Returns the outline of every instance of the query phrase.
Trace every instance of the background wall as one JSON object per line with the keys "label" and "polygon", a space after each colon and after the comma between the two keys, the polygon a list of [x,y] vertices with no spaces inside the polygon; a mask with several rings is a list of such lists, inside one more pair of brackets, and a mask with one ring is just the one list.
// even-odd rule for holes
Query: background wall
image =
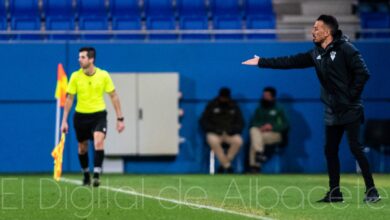
{"label": "background wall", "polygon": [[[0,173],[19,172],[52,172],[53,161],[50,155],[54,142],[55,106],[54,93],[56,82],[56,69],[59,62],[63,63],[68,76],[78,68],[78,49],[82,46],[91,45],[97,48],[97,66],[112,72],[180,72],[180,89],[183,95],[180,105],[186,113],[181,120],[182,126],[180,134],[185,140],[180,146],[179,155],[172,160],[157,160],[149,158],[126,158],[125,171],[131,173],[204,173],[208,171],[208,158],[209,148],[205,143],[202,131],[199,127],[198,120],[207,102],[216,95],[220,87],[227,86],[232,89],[233,97],[238,101],[246,119],[246,128],[244,134],[245,143],[240,153],[236,171],[242,172],[246,164],[249,140],[247,131],[250,117],[257,106],[263,87],[271,85],[278,89],[279,97],[287,110],[291,125],[289,144],[281,153],[280,166],[282,172],[303,172],[314,173],[327,171],[323,153],[323,134],[322,105],[319,99],[319,85],[313,68],[296,70],[277,70],[261,69],[241,65],[242,61],[251,57],[255,54],[266,57],[292,54],[306,51],[313,47],[312,43],[257,42],[173,43],[104,43],[86,44],[79,42],[75,43],[16,43],[0,44],[0,64],[1,68],[0,93]],[[379,42],[359,42],[355,45],[360,49],[372,74],[363,95],[366,101],[366,118],[390,118],[390,77],[387,71],[390,59],[384,52],[390,50],[389,42]],[[77,155],[77,142],[72,128],[67,138],[64,156],[64,172],[79,172]],[[344,139],[340,151],[342,172],[355,172],[355,163]],[[372,150],[368,155],[376,171],[379,166],[379,154]],[[264,172],[274,172],[278,161],[273,157],[264,168]]]}

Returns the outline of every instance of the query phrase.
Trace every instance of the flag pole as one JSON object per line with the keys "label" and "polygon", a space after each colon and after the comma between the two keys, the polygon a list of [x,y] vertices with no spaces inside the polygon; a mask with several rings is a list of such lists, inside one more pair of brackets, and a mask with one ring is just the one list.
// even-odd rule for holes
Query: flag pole
{"label": "flag pole", "polygon": [[56,114],[55,129],[55,133],[54,146],[56,146],[58,142],[59,138],[60,126],[60,99],[56,99]]}

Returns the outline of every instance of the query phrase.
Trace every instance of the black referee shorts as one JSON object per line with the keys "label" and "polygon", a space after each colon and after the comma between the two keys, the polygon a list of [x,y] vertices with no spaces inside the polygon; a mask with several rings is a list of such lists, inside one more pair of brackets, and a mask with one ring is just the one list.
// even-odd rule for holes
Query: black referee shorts
{"label": "black referee shorts", "polygon": [[86,140],[93,140],[93,133],[97,131],[101,132],[105,134],[106,134],[107,128],[107,112],[105,111],[100,111],[102,112],[90,113],[82,113],[76,112],[73,119],[75,131],[76,131],[76,135],[78,142],[82,142]]}

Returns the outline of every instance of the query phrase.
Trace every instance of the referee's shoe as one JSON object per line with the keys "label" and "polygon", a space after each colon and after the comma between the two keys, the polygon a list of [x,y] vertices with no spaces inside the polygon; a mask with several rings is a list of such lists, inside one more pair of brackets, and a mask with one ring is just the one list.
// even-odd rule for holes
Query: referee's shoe
{"label": "referee's shoe", "polygon": [[92,186],[94,187],[98,187],[100,184],[100,173],[98,172],[94,172],[92,182]]}
{"label": "referee's shoe", "polygon": [[100,185],[100,181],[99,177],[94,177],[92,180],[92,186],[95,187],[99,187]]}
{"label": "referee's shoe", "polygon": [[90,186],[91,182],[89,173],[88,172],[84,172],[83,176],[84,176],[82,183],[83,186]]}

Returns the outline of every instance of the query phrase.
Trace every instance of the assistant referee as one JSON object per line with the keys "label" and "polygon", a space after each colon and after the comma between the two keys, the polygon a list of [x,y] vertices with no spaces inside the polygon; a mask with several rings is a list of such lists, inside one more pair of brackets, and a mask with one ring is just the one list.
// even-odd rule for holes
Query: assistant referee
{"label": "assistant referee", "polygon": [[102,171],[102,165],[104,157],[104,142],[107,130],[107,117],[106,106],[104,100],[104,93],[108,93],[110,97],[116,113],[117,119],[117,124],[116,128],[119,133],[124,130],[124,118],[121,111],[120,102],[110,75],[107,71],[100,69],[95,66],[96,50],[92,47],[84,47],[79,50],[79,59],[80,69],[72,73],[67,89],[67,97],[64,109],[61,131],[67,133],[68,131],[68,124],[67,122],[70,110],[73,104],[74,96],[77,95],[77,102],[74,117],[74,126],[78,143],[78,154],[80,163],[84,176],[83,181],[83,185],[91,185],[91,180],[88,165],[88,141],[93,139],[95,152],[94,157],[94,166],[92,184],[95,187],[99,186],[100,182],[99,178]]}

